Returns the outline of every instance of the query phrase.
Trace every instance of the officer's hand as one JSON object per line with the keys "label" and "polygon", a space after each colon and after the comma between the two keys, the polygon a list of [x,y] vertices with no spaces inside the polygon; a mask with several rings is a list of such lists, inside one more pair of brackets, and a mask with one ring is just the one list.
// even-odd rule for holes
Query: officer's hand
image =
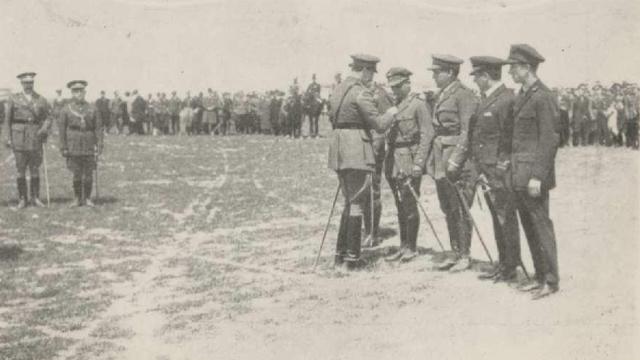
{"label": "officer's hand", "polygon": [[398,108],[396,106],[392,106],[386,110],[385,115],[392,116],[396,115],[398,112]]}
{"label": "officer's hand", "polygon": [[533,178],[532,177],[529,181],[527,189],[528,190],[528,194],[532,197],[539,197],[541,194],[541,181],[537,179]]}
{"label": "officer's hand", "polygon": [[416,165],[414,165],[412,169],[412,171],[411,176],[414,178],[419,178],[422,176],[423,172],[422,168],[420,166]]}
{"label": "officer's hand", "polygon": [[445,174],[448,179],[452,182],[456,182],[458,179],[460,175],[460,167],[453,164],[449,163],[446,170]]}

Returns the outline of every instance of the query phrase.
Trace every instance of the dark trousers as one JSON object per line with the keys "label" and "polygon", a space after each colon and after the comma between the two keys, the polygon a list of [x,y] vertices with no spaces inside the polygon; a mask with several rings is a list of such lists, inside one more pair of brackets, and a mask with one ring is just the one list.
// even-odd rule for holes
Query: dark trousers
{"label": "dark trousers", "polygon": [[[393,179],[388,179],[391,189],[393,193],[398,215],[398,219],[401,243],[401,248],[407,248],[413,251],[417,250],[417,237],[419,229],[420,220],[417,203],[410,189],[406,184],[408,178],[397,178]],[[419,197],[421,178],[410,177],[409,183]]]}
{"label": "dark trousers", "polygon": [[638,117],[628,120],[626,126],[626,146],[636,149],[638,148]]}
{"label": "dark trousers", "polygon": [[532,256],[535,270],[535,277],[538,282],[545,282],[556,286],[559,282],[556,240],[554,230],[553,223],[549,216],[549,192],[544,190],[538,198],[530,197],[526,191],[518,191],[515,193],[516,205]]}
{"label": "dark trousers", "polygon": [[[382,209],[381,192],[382,173],[384,164],[385,152],[384,141],[380,142],[374,142],[375,160],[376,161],[375,170],[371,175],[372,177],[372,196],[367,197],[366,201],[366,205],[364,209],[364,224],[365,232],[367,236],[371,235],[375,237],[378,233]],[[373,199],[373,205],[371,202]],[[371,213],[373,209],[373,214]]]}
{"label": "dark trousers", "polygon": [[572,146],[577,146],[581,145],[584,146],[588,144],[588,139],[590,124],[589,120],[584,120],[573,124],[572,141]]}
{"label": "dark trousers", "polygon": [[309,135],[313,137],[317,137],[319,132],[318,125],[319,127],[319,116],[317,115],[308,115],[309,119]]}
{"label": "dark trousers", "polygon": [[[451,247],[457,256],[469,256],[470,252],[471,233],[472,225],[470,217],[463,207],[455,185],[445,178],[436,180],[436,189],[441,209],[445,215],[448,230],[449,234]],[[473,196],[472,189],[467,185],[462,185],[463,193],[468,203],[470,203]],[[463,180],[462,184],[469,184]]]}
{"label": "dark trousers", "polygon": [[496,188],[485,192],[484,196],[492,218],[495,239],[497,247],[499,259],[499,264],[507,271],[517,268],[521,262],[520,239],[519,234],[518,221],[516,211],[515,195],[512,191],[502,188]]}

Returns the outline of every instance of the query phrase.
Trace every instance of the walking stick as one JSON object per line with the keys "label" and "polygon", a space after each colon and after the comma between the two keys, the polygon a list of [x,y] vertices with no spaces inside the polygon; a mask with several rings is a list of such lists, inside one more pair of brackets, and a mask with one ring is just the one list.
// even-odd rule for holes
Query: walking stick
{"label": "walking stick", "polygon": [[45,179],[45,188],[47,200],[47,207],[50,207],[50,189],[48,177],[47,157],[46,156],[46,147],[44,143],[42,144],[43,158],[44,175]]}
{"label": "walking stick", "polygon": [[328,219],[326,224],[321,242],[316,259],[313,266],[313,270],[314,272],[318,264],[323,246],[326,236],[330,223],[335,207],[337,200],[339,194],[341,189],[341,183],[339,183],[335,194],[333,202]]}
{"label": "walking stick", "polygon": [[463,208],[467,214],[478,237],[486,254],[489,259],[490,263],[493,264],[493,260],[491,255],[480,233],[476,223],[470,211],[468,204],[464,195],[458,187],[447,178],[447,182],[452,185],[455,189],[458,196],[463,206]]}
{"label": "walking stick", "polygon": [[445,251],[444,247],[429,217],[428,216],[426,211],[420,202],[417,193],[413,187],[410,182],[410,179],[408,178],[404,185],[408,187],[416,202],[421,210],[435,237],[440,247],[443,252]]}

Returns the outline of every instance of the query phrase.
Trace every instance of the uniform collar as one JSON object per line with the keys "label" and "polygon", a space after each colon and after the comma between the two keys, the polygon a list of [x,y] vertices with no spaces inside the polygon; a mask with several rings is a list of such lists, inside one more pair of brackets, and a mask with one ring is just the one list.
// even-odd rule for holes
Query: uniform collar
{"label": "uniform collar", "polygon": [[489,97],[498,89],[503,85],[502,81],[498,81],[494,83],[494,85],[484,92],[485,97]]}

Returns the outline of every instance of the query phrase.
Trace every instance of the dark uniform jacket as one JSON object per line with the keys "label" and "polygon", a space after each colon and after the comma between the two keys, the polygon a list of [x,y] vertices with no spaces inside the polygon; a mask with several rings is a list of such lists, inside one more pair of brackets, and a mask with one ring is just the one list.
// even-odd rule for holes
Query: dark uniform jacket
{"label": "dark uniform jacket", "polygon": [[[470,128],[470,156],[478,172],[485,175],[491,187],[496,188],[501,188],[505,186],[505,176],[511,154],[511,142],[513,131],[513,118],[512,113],[515,96],[512,90],[501,85],[488,96],[481,99],[476,114],[472,120]],[[498,170],[498,163],[503,170]]]}
{"label": "dark uniform jacket", "polygon": [[51,119],[50,117],[51,109],[45,98],[34,92],[30,101],[23,93],[14,94],[10,96],[5,105],[5,112],[8,116],[5,120],[5,132],[7,139],[12,142],[14,151],[39,151],[42,147],[42,143],[45,138],[37,135],[41,131],[48,131],[51,125]]}
{"label": "dark uniform jacket", "polygon": [[97,109],[101,114],[102,118],[104,119],[108,118],[110,111],[110,100],[106,98],[99,98],[95,101],[95,105]]}
{"label": "dark uniform jacket", "polygon": [[541,180],[543,189],[549,190],[555,188],[555,157],[559,141],[559,136],[555,128],[559,122],[559,113],[556,100],[552,93],[539,79],[533,86],[525,92],[521,90],[515,100],[513,108],[514,124],[513,133],[511,162],[512,170],[512,183],[515,190],[526,190],[529,180],[533,178]]}
{"label": "dark uniform jacket", "polygon": [[432,121],[435,133],[433,148],[427,161],[427,172],[437,180],[445,177],[448,164],[463,167],[467,155],[469,137],[468,133],[470,120],[476,111],[478,103],[477,98],[473,92],[462,84],[459,80],[456,80],[441,91],[437,97],[433,111]]}
{"label": "dark uniform jacket", "polygon": [[100,113],[95,107],[85,101],[79,102],[71,99],[62,110],[60,122],[61,126],[60,131],[60,145],[62,151],[67,151],[70,156],[93,156],[96,149],[102,149],[103,143],[103,138],[102,121]]}
{"label": "dark uniform jacket", "polygon": [[380,115],[372,92],[360,79],[349,77],[336,87],[331,97],[332,116],[335,120],[335,126],[330,143],[328,162],[328,167],[334,170],[354,169],[372,171],[374,170],[375,162],[372,140],[371,131],[384,132],[392,122],[394,117],[387,114]]}
{"label": "dark uniform jacket", "polygon": [[434,132],[432,124],[431,115],[426,105],[426,102],[416,94],[409,94],[404,100],[397,105],[399,111],[395,116],[396,122],[392,128],[387,132],[387,142],[389,147],[389,151],[387,155],[386,170],[387,174],[393,177],[406,176],[410,175],[414,166],[418,166],[424,170],[426,166],[426,161],[434,136]]}

